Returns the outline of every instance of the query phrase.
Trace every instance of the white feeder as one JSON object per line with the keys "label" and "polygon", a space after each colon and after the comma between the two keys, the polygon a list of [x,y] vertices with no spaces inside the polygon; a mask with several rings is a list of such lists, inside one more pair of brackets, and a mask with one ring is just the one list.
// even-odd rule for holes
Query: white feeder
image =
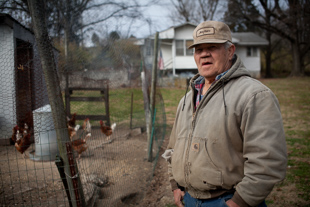
{"label": "white feeder", "polygon": [[56,154],[58,154],[57,138],[55,129],[52,114],[51,107],[50,105],[46,105],[33,111],[34,130],[35,150],[35,151],[30,152],[29,155],[30,159],[34,160],[35,161],[51,161],[55,160],[56,156]]}

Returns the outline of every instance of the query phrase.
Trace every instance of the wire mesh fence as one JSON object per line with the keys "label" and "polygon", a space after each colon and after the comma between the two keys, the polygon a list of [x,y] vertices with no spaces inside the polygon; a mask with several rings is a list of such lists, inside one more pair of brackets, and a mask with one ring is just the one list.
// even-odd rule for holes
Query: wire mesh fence
{"label": "wire mesh fence", "polygon": [[[113,44],[109,43],[87,48],[75,42],[65,43],[63,38],[55,40],[53,50],[49,52],[53,59],[56,66],[57,80],[53,80],[61,90],[61,99],[64,105],[63,109],[67,119],[67,128],[58,128],[53,115],[53,105],[56,101],[51,98],[46,74],[41,64],[42,56],[38,50],[38,45],[33,32],[8,15],[2,13],[0,17],[5,23],[0,25],[0,85],[1,89],[0,98],[0,166],[0,206],[69,206],[73,204],[77,206],[120,206],[137,205],[142,198],[151,180],[158,157],[158,153],[165,135],[166,123],[164,103],[159,89],[156,93],[155,108],[152,127],[153,153],[154,159],[148,163],[147,156],[148,145],[146,131],[146,119],[144,107],[145,99],[143,95],[140,75],[141,71],[145,71],[146,76],[150,81],[152,65],[148,64],[142,65],[141,61],[147,63],[147,56],[130,40],[114,39]],[[148,49],[152,50],[154,46],[150,44]],[[58,138],[68,136],[69,140]],[[46,47],[51,43],[47,40]],[[147,88],[151,87],[149,80]]]}

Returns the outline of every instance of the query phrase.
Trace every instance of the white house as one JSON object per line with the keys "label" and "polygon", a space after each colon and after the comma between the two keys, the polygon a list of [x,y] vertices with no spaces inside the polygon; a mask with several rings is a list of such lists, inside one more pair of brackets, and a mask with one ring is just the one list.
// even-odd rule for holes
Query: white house
{"label": "white house", "polygon": [[[195,75],[198,71],[196,65],[194,61],[193,54],[194,49],[187,50],[187,47],[193,43],[192,33],[197,25],[189,23],[185,23],[174,27],[171,27],[163,31],[159,32],[160,46],[161,51],[164,64],[163,70],[174,75],[178,74],[187,73],[189,72]],[[263,46],[268,45],[268,41],[256,34],[251,32],[244,32],[242,33],[232,33],[232,40],[236,47],[236,53],[242,60],[252,76],[257,78],[260,77],[261,64],[260,57],[260,48]],[[136,43],[144,46],[143,49],[145,56],[145,64],[152,64],[152,51],[154,35],[147,39],[140,40]]]}

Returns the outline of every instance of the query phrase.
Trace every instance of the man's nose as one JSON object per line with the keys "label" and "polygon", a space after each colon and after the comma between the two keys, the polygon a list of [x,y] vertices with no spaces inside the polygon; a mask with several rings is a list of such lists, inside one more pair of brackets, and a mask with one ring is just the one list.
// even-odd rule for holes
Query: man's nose
{"label": "man's nose", "polygon": [[209,50],[207,49],[203,49],[202,54],[201,52],[201,57],[207,57],[211,56],[211,54]]}

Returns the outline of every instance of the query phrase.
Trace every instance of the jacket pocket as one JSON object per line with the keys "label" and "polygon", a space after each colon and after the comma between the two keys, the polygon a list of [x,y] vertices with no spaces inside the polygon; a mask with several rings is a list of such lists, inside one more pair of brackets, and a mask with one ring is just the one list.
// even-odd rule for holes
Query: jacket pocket
{"label": "jacket pocket", "polygon": [[211,159],[209,155],[206,147],[207,143],[207,139],[198,138],[194,139],[193,138],[192,146],[197,146],[192,148],[190,151],[189,158],[190,165],[189,174],[189,181],[192,187],[200,191],[213,190],[217,189],[222,186],[222,174],[220,170],[215,166]]}
{"label": "jacket pocket", "polygon": [[179,138],[178,138],[176,142],[174,147],[174,151],[172,155],[171,160],[172,171],[173,177],[179,185],[184,186],[185,186],[184,173],[184,162],[186,146],[187,145],[186,141],[187,139],[183,137]]}

